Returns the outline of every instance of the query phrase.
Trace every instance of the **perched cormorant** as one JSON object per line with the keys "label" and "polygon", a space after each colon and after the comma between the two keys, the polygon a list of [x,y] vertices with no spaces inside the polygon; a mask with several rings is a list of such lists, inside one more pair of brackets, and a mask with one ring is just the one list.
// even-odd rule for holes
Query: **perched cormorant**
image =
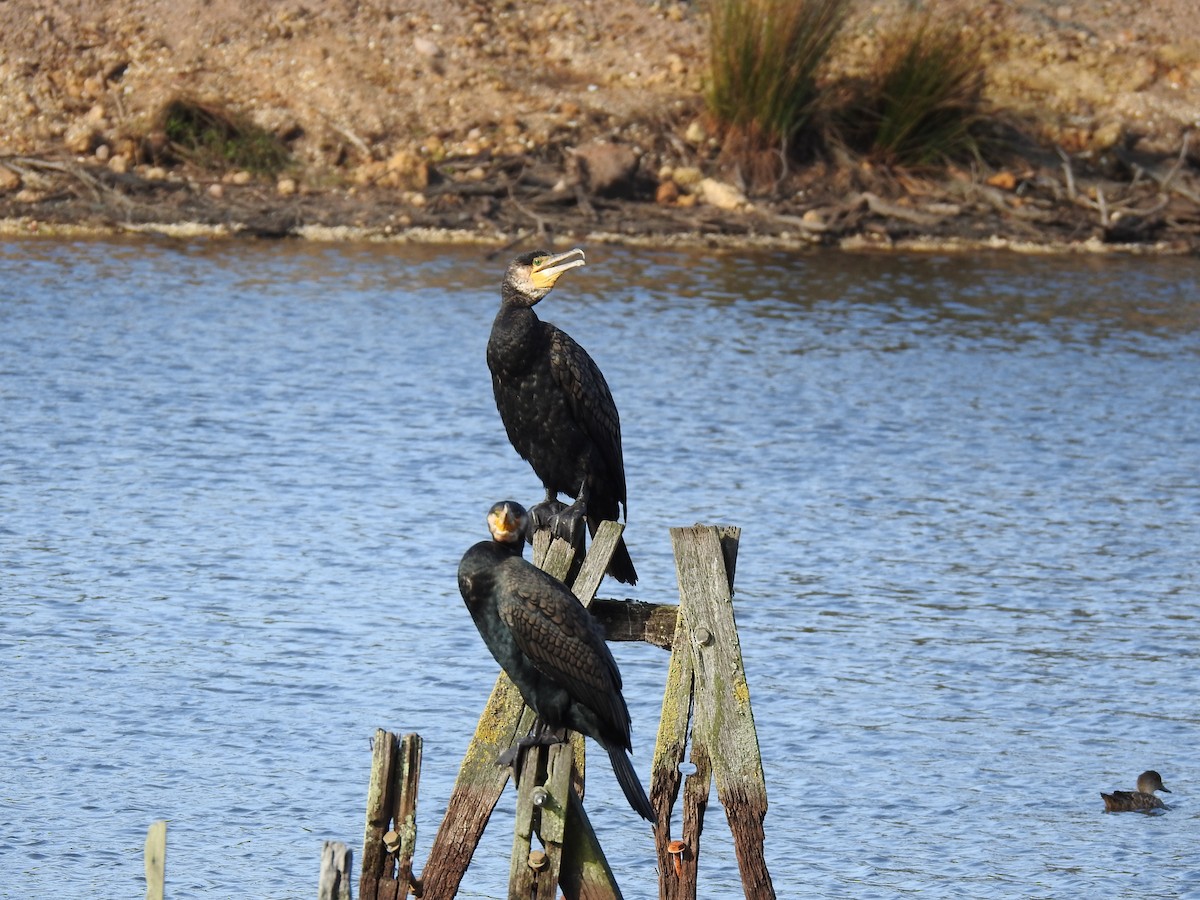
{"label": "perched cormorant", "polygon": [[1152,769],[1144,772],[1137,778],[1137,791],[1114,791],[1110,794],[1101,792],[1101,795],[1107,812],[1136,811],[1145,811],[1167,808],[1163,801],[1155,795],[1154,791],[1172,792],[1163,785],[1160,774]]}
{"label": "perched cormorant", "polygon": [[460,562],[458,576],[459,590],[487,647],[544,725],[554,729],[567,728],[590,736],[607,751],[614,773],[631,807],[653,823],[654,813],[627,753],[631,748],[630,716],[621,692],[622,678],[597,622],[563,583],[525,560],[522,556],[528,524],[527,510],[512,500],[495,504],[486,516],[492,540],[480,542],[469,549]]}
{"label": "perched cormorant", "polygon": [[[569,269],[585,264],[583,250],[576,249],[555,255],[539,250],[517,257],[508,267],[501,288],[501,304],[491,331],[486,353],[497,407],[512,445],[530,464],[546,490],[546,500],[531,509],[531,517],[539,528],[545,523],[572,542],[583,539],[578,522],[585,516],[591,535],[603,520],[615,520],[627,507],[620,424],[617,409],[602,372],[585,350],[560,328],[540,320],[531,308],[550,292],[558,278]],[[620,539],[607,572],[620,581],[634,585],[638,578],[624,541]],[[557,499],[558,493],[577,499],[565,509]]]}

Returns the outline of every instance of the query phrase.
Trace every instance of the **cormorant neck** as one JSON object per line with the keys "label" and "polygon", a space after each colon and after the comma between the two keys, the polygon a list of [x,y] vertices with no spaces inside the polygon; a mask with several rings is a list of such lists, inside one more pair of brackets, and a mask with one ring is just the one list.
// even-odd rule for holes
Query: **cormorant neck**
{"label": "cormorant neck", "polygon": [[506,281],[501,284],[501,290],[502,308],[512,308],[531,309],[541,298],[532,298],[527,295],[522,293]]}
{"label": "cormorant neck", "polygon": [[504,542],[493,540],[493,546],[503,553],[510,556],[523,557],[525,542],[524,540],[516,542]]}

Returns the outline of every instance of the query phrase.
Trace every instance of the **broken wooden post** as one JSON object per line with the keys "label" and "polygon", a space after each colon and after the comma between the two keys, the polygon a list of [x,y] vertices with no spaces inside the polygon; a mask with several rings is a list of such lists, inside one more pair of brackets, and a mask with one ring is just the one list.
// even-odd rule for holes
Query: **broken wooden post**
{"label": "broken wooden post", "polygon": [[660,822],[670,822],[670,811],[678,796],[689,718],[693,718],[690,761],[696,769],[683,780],[682,835],[675,843],[665,827],[656,832],[662,900],[694,899],[697,895],[700,838],[713,776],[730,825],[745,895],[753,900],[770,900],[775,894],[765,862],[763,822],[767,807],[765,781],[732,605],[732,586],[740,529],[699,526],[671,529],[681,599],[656,746],[650,798]]}
{"label": "broken wooden post", "polygon": [[144,867],[147,886],[146,900],[163,900],[165,888],[165,865],[167,821],[158,819],[149,826],[144,847]]}
{"label": "broken wooden post", "polygon": [[343,842],[327,840],[323,843],[318,888],[318,900],[351,900],[352,852]]}
{"label": "broken wooden post", "polygon": [[412,882],[411,864],[416,838],[415,816],[422,742],[418,734],[406,734],[401,742],[394,734],[378,728],[374,739],[371,777],[369,785],[363,855],[359,891],[360,900],[401,900],[408,895]]}

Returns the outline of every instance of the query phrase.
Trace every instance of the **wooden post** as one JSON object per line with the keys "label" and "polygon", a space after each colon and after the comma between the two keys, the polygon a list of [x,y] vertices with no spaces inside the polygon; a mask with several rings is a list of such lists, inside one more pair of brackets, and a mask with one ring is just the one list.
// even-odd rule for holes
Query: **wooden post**
{"label": "wooden post", "polygon": [[318,889],[318,900],[351,900],[352,858],[352,851],[343,842],[326,840],[323,844]]}
{"label": "wooden post", "polygon": [[163,900],[165,888],[165,864],[167,825],[166,820],[157,820],[149,826],[144,847],[144,866],[147,885],[146,900]]}
{"label": "wooden post", "polygon": [[580,795],[573,789],[570,794],[560,885],[564,895],[571,900],[622,900],[622,896],[611,869],[583,807]]}
{"label": "wooden post", "polygon": [[[682,613],[678,612],[678,620],[664,693],[652,769],[650,799],[660,825],[655,833],[659,865],[659,900],[695,900],[697,893],[697,858],[707,796],[707,781],[704,790],[705,804],[697,804],[698,791],[688,791],[683,810],[683,842],[686,849],[674,855],[668,850],[673,838],[670,829],[671,815],[683,778],[680,768],[685,756],[692,705],[694,674]],[[688,777],[694,780],[708,778],[697,765],[697,771]]]}
{"label": "wooden post", "polygon": [[404,900],[412,885],[411,867],[416,835],[416,804],[422,745],[419,735],[407,734],[401,742],[393,733],[378,728],[373,745],[371,778],[369,784],[362,868],[359,889],[360,900]]}
{"label": "wooden post", "polygon": [[770,900],[776,896],[765,862],[763,822],[767,808],[765,780],[732,604],[732,580],[740,529],[697,526],[671,529],[681,600],[652,784],[652,801],[669,809],[679,788],[678,764],[682,757],[681,729],[686,730],[683,691],[690,675],[694,719],[691,759],[697,770],[684,783],[682,874],[676,874],[675,858],[663,844],[668,835],[659,834],[660,898],[696,897],[696,863],[711,779],[715,775],[717,791],[731,827],[745,895],[752,900]]}
{"label": "wooden post", "polygon": [[[401,887],[398,893],[399,898],[406,896],[412,881],[412,862],[417,837],[416,812],[423,743],[419,735],[411,733],[404,735],[397,750],[392,817],[394,832],[385,835],[385,843],[391,848],[392,844],[398,842],[399,848],[396,854],[396,880]],[[388,840],[388,836],[395,836],[393,841]]]}
{"label": "wooden post", "polygon": [[360,900],[378,900],[379,880],[383,877],[384,861],[386,854],[383,836],[389,825],[391,804],[389,793],[392,783],[392,767],[394,759],[395,735],[382,729],[377,729],[372,746],[372,763],[368,793],[359,894]]}

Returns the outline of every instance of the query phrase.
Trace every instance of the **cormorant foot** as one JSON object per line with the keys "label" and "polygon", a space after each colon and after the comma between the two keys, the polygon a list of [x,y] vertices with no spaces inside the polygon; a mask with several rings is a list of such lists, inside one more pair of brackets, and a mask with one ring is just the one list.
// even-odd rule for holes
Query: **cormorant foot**
{"label": "cormorant foot", "polygon": [[566,728],[554,729],[550,728],[539,721],[535,725],[531,734],[516,741],[513,745],[498,756],[496,762],[499,767],[512,767],[514,779],[518,778],[524,764],[524,754],[530,747],[547,746],[565,742],[567,738]]}
{"label": "cormorant foot", "polygon": [[567,508],[565,504],[556,498],[549,498],[533,506],[528,510],[529,528],[528,541],[532,543],[534,534],[539,531],[548,530],[554,535],[558,535],[556,528],[556,521],[561,512]]}
{"label": "cormorant foot", "polygon": [[569,506],[557,499],[548,499],[531,508],[529,512],[530,526],[528,540],[532,543],[534,533],[547,529],[553,537],[561,538],[574,548],[578,558],[582,558],[587,532],[586,505],[583,500],[578,500]]}

